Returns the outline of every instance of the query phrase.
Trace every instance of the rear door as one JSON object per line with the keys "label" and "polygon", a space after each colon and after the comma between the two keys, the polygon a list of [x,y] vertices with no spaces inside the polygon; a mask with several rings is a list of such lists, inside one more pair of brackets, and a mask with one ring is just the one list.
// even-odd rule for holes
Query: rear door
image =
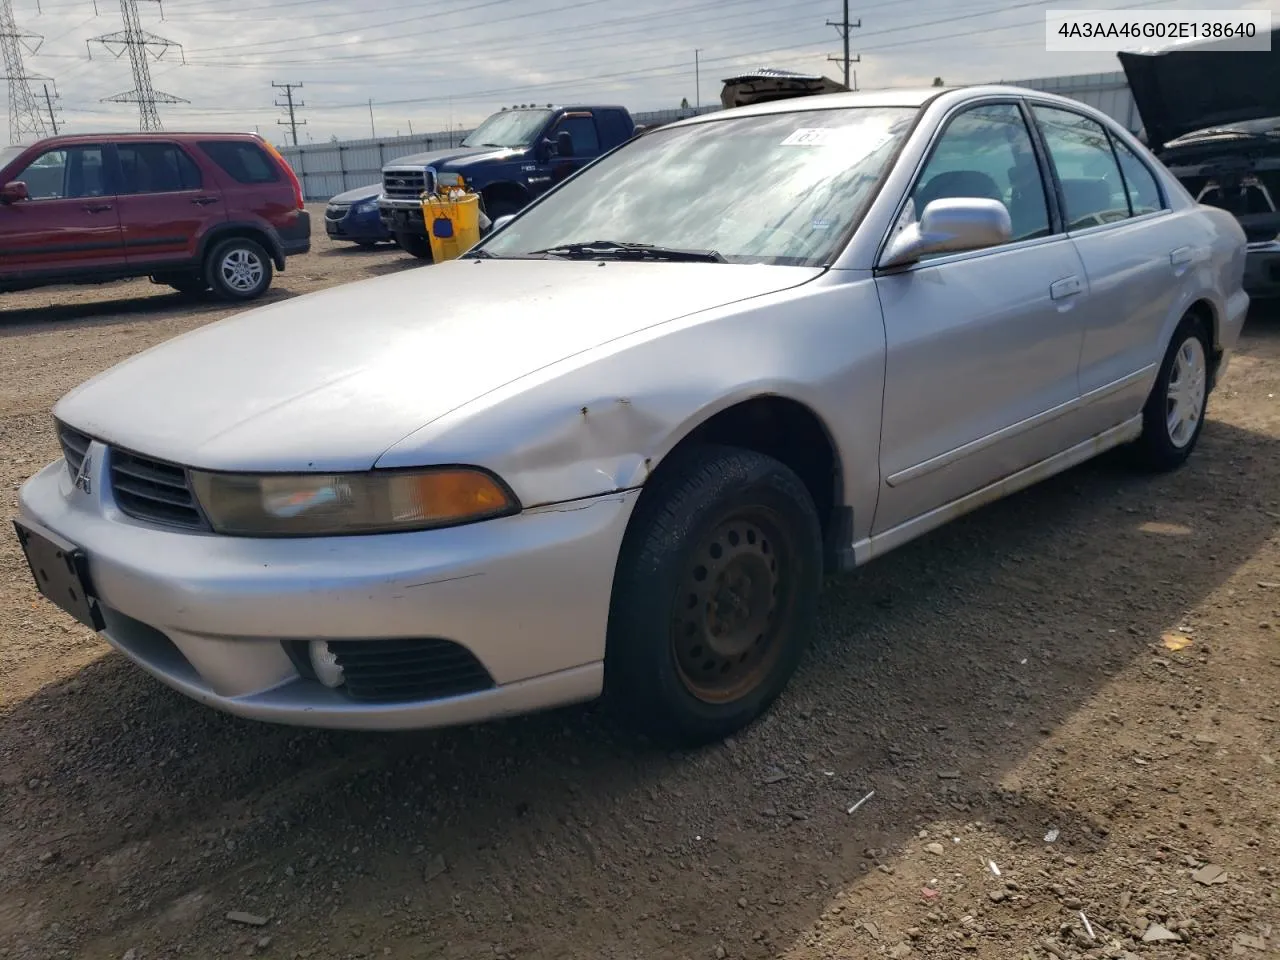
{"label": "rear door", "polygon": [[296,220],[296,205],[292,188],[280,167],[254,139],[211,138],[199,141],[198,147],[216,166],[229,220],[234,222],[261,225],[264,220],[278,231],[288,231]]}
{"label": "rear door", "polygon": [[109,174],[110,145],[99,143],[61,146],[43,151],[10,178],[27,184],[28,200],[0,206],[0,275],[9,280],[63,273],[72,274],[117,269],[125,263],[116,199]]}
{"label": "rear door", "polygon": [[201,169],[195,160],[176,142],[149,139],[119,142],[116,147],[120,171],[119,211],[125,255],[130,264],[173,264],[194,261],[197,256],[199,239],[213,225],[227,220],[227,213],[218,186]]}
{"label": "rear door", "polygon": [[1182,280],[1213,244],[1196,217],[1173,214],[1147,165],[1095,120],[1069,108],[1032,103],[1031,110],[1055,172],[1066,229],[1084,264],[1090,294],[1080,310],[1084,331],[1080,360],[1083,423],[1091,436],[1140,413],[1163,354],[1162,333],[1179,298]]}

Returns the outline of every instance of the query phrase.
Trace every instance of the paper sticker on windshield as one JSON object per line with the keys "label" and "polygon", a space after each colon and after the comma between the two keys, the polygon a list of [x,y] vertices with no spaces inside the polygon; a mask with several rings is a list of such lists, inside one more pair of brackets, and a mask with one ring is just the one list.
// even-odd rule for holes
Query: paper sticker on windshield
{"label": "paper sticker on windshield", "polygon": [[818,147],[837,146],[849,149],[856,149],[862,156],[866,156],[892,140],[892,136],[881,131],[871,131],[858,127],[835,127],[833,128],[799,128],[782,141],[780,145]]}
{"label": "paper sticker on windshield", "polygon": [[838,139],[843,132],[845,140],[848,136],[847,131],[837,128],[801,128],[796,130],[781,142],[781,145],[814,146],[820,146],[827,145]]}

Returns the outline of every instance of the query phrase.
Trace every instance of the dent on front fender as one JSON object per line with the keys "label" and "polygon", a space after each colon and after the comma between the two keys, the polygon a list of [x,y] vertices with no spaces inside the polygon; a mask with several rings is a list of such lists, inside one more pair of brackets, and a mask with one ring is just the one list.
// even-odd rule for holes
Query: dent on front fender
{"label": "dent on front fender", "polygon": [[576,406],[548,412],[537,423],[523,422],[518,438],[507,447],[506,452],[487,465],[515,487],[526,507],[548,503],[586,498],[641,486],[648,477],[652,452],[675,426],[670,419],[624,396],[602,396]]}

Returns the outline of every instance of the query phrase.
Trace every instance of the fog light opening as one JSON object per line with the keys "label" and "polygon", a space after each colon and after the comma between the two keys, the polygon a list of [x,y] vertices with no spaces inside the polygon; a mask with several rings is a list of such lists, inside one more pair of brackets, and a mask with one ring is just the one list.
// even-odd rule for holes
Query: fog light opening
{"label": "fog light opening", "polygon": [[329,648],[327,642],[319,640],[312,640],[308,646],[309,660],[316,677],[323,685],[332,689],[342,686],[344,682],[344,672],[335,655]]}

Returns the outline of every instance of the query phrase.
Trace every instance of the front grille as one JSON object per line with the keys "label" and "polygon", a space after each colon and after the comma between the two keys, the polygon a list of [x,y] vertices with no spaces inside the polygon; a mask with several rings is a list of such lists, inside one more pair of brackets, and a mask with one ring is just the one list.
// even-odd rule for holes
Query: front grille
{"label": "front grille", "polygon": [[390,199],[408,199],[417,200],[425,192],[430,192],[430,184],[427,172],[423,170],[407,170],[402,171],[389,172],[384,175],[383,188],[383,195]]}
{"label": "front grille", "polygon": [[202,529],[206,526],[189,486],[185,469],[181,467],[112,448],[110,458],[110,475],[113,495],[117,505],[124,513],[137,519],[189,529]]}
{"label": "front grille", "polygon": [[340,221],[346,217],[349,207],[340,205],[331,205],[326,208],[325,215],[326,219],[335,222]]}
{"label": "front grille", "polygon": [[88,450],[91,440],[88,436],[63,424],[58,424],[58,438],[70,475],[74,479],[78,473]]}
{"label": "front grille", "polygon": [[455,642],[439,639],[331,641],[327,645],[344,671],[345,691],[354,700],[369,702],[388,702],[430,700],[462,695],[493,688],[496,683],[471,652]]}

